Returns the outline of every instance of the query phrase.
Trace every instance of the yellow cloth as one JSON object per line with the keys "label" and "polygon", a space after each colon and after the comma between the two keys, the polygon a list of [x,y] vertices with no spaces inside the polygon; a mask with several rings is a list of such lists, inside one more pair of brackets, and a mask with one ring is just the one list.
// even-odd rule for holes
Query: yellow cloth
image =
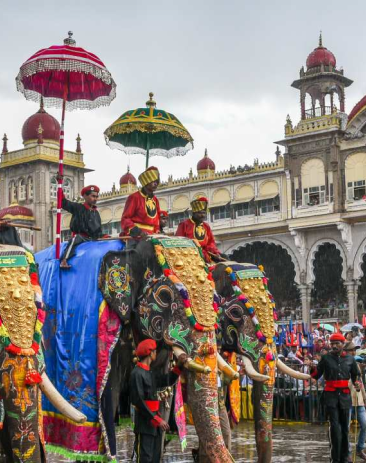
{"label": "yellow cloth", "polygon": [[252,394],[252,387],[253,386],[249,385],[246,388],[247,390],[242,391],[241,396],[241,404],[242,418],[245,419],[253,419],[253,415]]}

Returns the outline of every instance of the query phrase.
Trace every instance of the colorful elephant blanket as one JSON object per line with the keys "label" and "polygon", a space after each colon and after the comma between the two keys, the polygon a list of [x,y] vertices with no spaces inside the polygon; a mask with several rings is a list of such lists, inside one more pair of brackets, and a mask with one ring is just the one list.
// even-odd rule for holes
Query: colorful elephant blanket
{"label": "colorful elephant blanket", "polygon": [[118,251],[123,249],[123,243],[117,241],[87,242],[77,246],[76,256],[69,261],[73,268],[64,271],[59,269],[59,261],[55,260],[55,250],[54,246],[38,253],[35,258],[39,266],[40,281],[46,308],[46,318],[43,330],[43,336],[47,374],[54,385],[67,401],[87,416],[87,421],[83,424],[77,424],[62,416],[45,397],[43,401],[45,438],[48,450],[64,455],[74,460],[84,460],[103,461],[110,457],[107,435],[101,413],[101,397],[109,374],[111,354],[119,336],[121,325],[119,318],[105,303],[102,295],[98,288],[98,275],[102,259],[108,251]]}

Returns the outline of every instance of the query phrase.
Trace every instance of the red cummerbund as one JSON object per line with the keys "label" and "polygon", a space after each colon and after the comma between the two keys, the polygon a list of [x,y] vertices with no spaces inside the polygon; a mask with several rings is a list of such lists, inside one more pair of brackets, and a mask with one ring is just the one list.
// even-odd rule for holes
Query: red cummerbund
{"label": "red cummerbund", "polygon": [[349,380],[326,380],[325,385],[325,391],[334,391],[337,389],[348,389]]}
{"label": "red cummerbund", "polygon": [[146,404],[150,411],[155,412],[157,412],[159,409],[159,401],[155,400],[145,400],[145,404]]}

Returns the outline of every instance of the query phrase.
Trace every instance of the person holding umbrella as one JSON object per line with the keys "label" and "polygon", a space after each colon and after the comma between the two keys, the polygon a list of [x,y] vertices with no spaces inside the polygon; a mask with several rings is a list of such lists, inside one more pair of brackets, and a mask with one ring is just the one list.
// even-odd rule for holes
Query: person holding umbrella
{"label": "person holding umbrella", "polygon": [[62,208],[72,214],[70,226],[73,236],[69,242],[61,258],[60,269],[70,269],[71,265],[68,264],[68,260],[75,255],[75,250],[78,245],[86,241],[95,240],[103,236],[102,229],[101,218],[96,205],[99,193],[99,187],[95,185],[90,185],[85,187],[81,191],[81,195],[84,199],[84,203],[73,202],[68,200],[63,194],[62,199]]}
{"label": "person holding umbrella", "polygon": [[121,220],[121,225],[122,231],[121,236],[128,235],[136,239],[144,238],[148,235],[160,232],[160,208],[158,199],[154,194],[160,182],[160,174],[156,167],[151,166],[138,176],[142,189],[130,195],[127,199]]}

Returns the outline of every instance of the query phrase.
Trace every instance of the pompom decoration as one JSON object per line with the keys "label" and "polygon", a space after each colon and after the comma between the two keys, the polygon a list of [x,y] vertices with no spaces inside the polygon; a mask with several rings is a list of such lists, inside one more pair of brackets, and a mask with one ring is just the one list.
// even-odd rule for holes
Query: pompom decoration
{"label": "pompom decoration", "polygon": [[[217,329],[218,326],[216,322],[213,327],[206,328],[196,321],[191,309],[191,302],[188,291],[184,284],[179,279],[172,269],[170,269],[162,251],[164,250],[158,239],[154,238],[153,237],[151,241],[154,247],[158,262],[162,269],[164,276],[170,279],[170,281],[174,284],[182,298],[185,309],[185,314],[191,326],[198,331],[202,331],[214,329]],[[213,301],[213,308],[217,317],[219,310],[219,298],[216,292],[212,274],[214,267],[208,268],[206,264],[204,268],[207,274],[207,277],[213,289],[214,294]],[[201,258],[204,260],[202,250],[197,240],[192,240],[196,245]]]}

